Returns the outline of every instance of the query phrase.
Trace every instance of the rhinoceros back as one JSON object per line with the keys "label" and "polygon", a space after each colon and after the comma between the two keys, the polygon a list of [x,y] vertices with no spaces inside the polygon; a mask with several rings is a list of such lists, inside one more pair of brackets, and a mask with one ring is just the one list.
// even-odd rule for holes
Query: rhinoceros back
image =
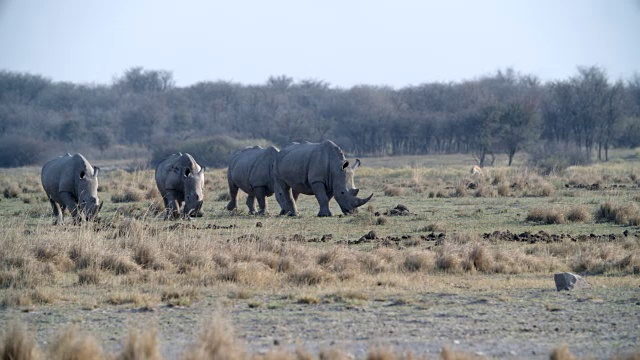
{"label": "rhinoceros back", "polygon": [[43,167],[41,176],[43,187],[48,197],[59,202],[59,192],[68,192],[72,194],[77,198],[78,197],[76,183],[82,172],[89,175],[94,174],[94,169],[83,155],[79,154],[70,155],[70,153],[56,158],[46,163]]}
{"label": "rhinoceros back", "polygon": [[228,177],[231,182],[244,191],[247,192],[256,187],[267,187],[272,194],[273,188],[272,165],[278,153],[278,149],[272,146],[267,148],[263,148],[255,145],[254,147],[245,149],[232,154],[229,159]]}
{"label": "rhinoceros back", "polygon": [[155,177],[159,190],[164,197],[164,191],[173,190],[179,190],[183,188],[183,182],[182,178],[183,174],[183,169],[189,168],[192,171],[199,172],[201,168],[196,162],[190,154],[186,153],[185,154],[180,153],[176,154],[173,154],[164,160],[160,162],[156,168]]}
{"label": "rhinoceros back", "polygon": [[[337,145],[331,141],[327,140],[321,143],[295,143],[284,148],[277,156],[276,169],[276,176],[286,182],[288,185],[298,189],[304,187],[308,189],[315,182],[322,182],[331,188],[334,169],[340,169],[342,164],[345,160],[343,153]],[[300,192],[308,194],[308,190]]]}

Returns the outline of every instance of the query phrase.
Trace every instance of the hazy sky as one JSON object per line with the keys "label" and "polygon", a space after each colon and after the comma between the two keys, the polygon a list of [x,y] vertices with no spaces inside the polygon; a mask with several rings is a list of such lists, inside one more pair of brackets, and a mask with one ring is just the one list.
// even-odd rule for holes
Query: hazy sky
{"label": "hazy sky", "polygon": [[627,79],[640,70],[640,0],[472,0],[464,1],[390,0],[384,1],[312,0],[223,0],[180,1],[156,0],[0,0],[0,69],[40,74],[57,81],[107,84],[133,66],[172,71],[177,85],[184,86],[207,80],[225,80],[248,84],[264,83],[270,75],[288,75],[296,80],[309,79],[324,80],[333,86],[348,87],[359,84],[388,85],[398,88],[427,82],[468,80],[509,66],[522,73],[538,75],[543,80],[562,79],[574,75],[578,65],[598,65],[606,69],[612,79]]}

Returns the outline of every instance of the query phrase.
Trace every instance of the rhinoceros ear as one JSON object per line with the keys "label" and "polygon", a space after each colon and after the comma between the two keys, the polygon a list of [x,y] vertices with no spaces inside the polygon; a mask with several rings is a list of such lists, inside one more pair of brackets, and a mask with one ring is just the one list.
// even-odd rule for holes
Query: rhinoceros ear
{"label": "rhinoceros ear", "polygon": [[99,167],[94,167],[94,172],[93,176],[96,177],[98,176],[100,169]]}
{"label": "rhinoceros ear", "polygon": [[349,161],[345,161],[343,164],[342,168],[343,170],[346,169],[349,165]]}
{"label": "rhinoceros ear", "polygon": [[353,171],[354,170],[360,166],[361,164],[360,159],[356,159],[356,160],[353,166],[352,167]]}

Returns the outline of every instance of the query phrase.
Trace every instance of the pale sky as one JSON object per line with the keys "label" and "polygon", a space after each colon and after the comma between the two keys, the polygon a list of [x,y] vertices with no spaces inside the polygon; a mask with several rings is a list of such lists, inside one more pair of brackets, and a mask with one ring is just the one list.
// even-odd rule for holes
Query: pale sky
{"label": "pale sky", "polygon": [[246,84],[262,84],[272,75],[288,75],[297,81],[305,79],[324,80],[333,86],[348,87],[360,84],[391,86],[395,88],[431,82],[445,82],[471,79],[510,67],[522,73],[537,75],[544,81],[568,78],[577,73],[577,66],[597,65],[604,68],[612,80],[629,78],[640,71],[640,0],[469,0],[465,1],[391,0],[384,1],[312,0],[182,0],[0,0],[0,69],[43,75],[55,81],[108,84],[127,69],[138,65],[148,70],[171,70],[178,86],[187,86],[200,81],[226,80]]}

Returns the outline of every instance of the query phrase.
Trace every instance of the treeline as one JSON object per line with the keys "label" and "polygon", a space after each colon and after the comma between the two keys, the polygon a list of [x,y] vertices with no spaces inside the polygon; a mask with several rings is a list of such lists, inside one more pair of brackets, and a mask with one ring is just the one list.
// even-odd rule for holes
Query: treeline
{"label": "treeline", "polygon": [[5,71],[0,71],[0,166],[15,166],[41,162],[53,153],[67,149],[82,149],[105,155],[115,148],[146,149],[156,157],[178,150],[206,155],[205,164],[222,167],[228,152],[245,145],[273,143],[281,148],[292,141],[310,141],[333,140],[347,152],[355,156],[451,153],[469,153],[482,165],[490,164],[498,153],[508,154],[510,163],[516,153],[527,150],[534,159],[573,153],[574,161],[606,160],[611,147],[635,147],[640,145],[640,75],[626,81],[612,82],[602,67],[578,67],[576,74],[567,79],[543,83],[534,75],[524,75],[509,69],[475,79],[456,83],[431,83],[395,89],[389,87],[360,85],[347,89],[333,87],[321,80],[295,80],[286,76],[272,76],[262,85],[244,85],[226,81],[202,82],[186,87],[176,87],[172,72],[134,68],[125,71],[109,85],[86,85],[52,81],[42,76]]}

